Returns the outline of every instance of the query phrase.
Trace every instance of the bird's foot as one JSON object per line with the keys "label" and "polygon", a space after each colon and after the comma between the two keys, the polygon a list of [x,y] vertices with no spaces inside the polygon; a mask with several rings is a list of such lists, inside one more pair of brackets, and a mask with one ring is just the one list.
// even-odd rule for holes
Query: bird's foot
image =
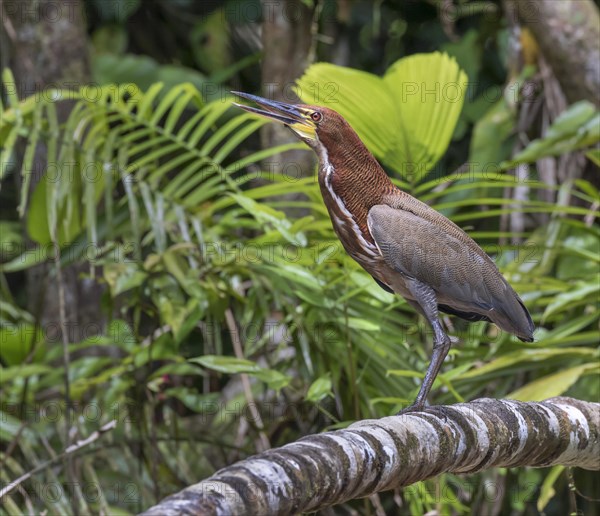
{"label": "bird's foot", "polygon": [[411,413],[418,412],[422,411],[425,407],[426,406],[424,402],[416,402],[412,404],[396,413],[397,416],[404,415]]}
{"label": "bird's foot", "polygon": [[[416,402],[412,404],[396,413],[396,416],[406,415],[412,413],[421,412],[430,407],[430,405],[426,402],[420,403]],[[439,414],[439,410],[437,410],[434,412],[438,417],[443,418],[444,422],[448,422],[448,418],[444,410]],[[445,407],[436,407],[439,409],[444,409],[447,408]]]}

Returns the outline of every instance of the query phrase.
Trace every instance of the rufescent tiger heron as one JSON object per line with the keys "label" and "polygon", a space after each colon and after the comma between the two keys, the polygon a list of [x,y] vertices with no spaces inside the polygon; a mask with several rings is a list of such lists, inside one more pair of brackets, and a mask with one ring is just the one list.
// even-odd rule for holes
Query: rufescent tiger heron
{"label": "rufescent tiger heron", "polygon": [[440,213],[395,186],[346,120],[336,112],[326,107],[287,104],[240,92],[231,92],[239,97],[255,102],[260,108],[234,103],[245,110],[284,124],[317,154],[319,161],[318,179],[321,192],[335,231],[347,253],[362,266],[385,291],[402,295],[409,304],[424,316],[433,329],[434,335],[432,358],[415,401],[400,413],[422,409],[434,381],[451,346],[451,341],[439,319],[439,310],[472,321],[492,321],[501,329],[515,335],[522,341],[533,342],[534,324],[522,301],[499,271],[492,259],[460,228]]}

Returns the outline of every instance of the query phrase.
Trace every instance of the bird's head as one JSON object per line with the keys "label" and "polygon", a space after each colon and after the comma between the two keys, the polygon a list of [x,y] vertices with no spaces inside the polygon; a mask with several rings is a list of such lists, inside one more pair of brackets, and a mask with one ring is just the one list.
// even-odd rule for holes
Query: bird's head
{"label": "bird's head", "polygon": [[325,107],[300,104],[291,104],[269,100],[261,97],[239,92],[231,92],[237,96],[252,101],[257,104],[260,108],[251,107],[243,104],[233,103],[237,106],[245,110],[281,123],[287,127],[299,138],[316,151],[322,146],[328,147],[337,143],[342,144],[349,133],[355,134],[343,117],[333,110]]}

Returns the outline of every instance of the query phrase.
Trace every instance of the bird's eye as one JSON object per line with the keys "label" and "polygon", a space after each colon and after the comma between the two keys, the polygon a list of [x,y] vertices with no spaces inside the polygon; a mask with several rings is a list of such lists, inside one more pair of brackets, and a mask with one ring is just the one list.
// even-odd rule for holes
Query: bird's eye
{"label": "bird's eye", "polygon": [[323,117],[321,113],[319,112],[314,112],[310,115],[312,120],[317,123],[321,121]]}

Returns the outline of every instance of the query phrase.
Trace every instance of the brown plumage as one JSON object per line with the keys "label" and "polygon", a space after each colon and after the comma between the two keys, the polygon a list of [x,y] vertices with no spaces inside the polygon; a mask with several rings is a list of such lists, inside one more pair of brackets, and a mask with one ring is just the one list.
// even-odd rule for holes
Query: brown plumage
{"label": "brown plumage", "polygon": [[462,229],[429,206],[396,187],[344,118],[334,111],[324,107],[285,104],[246,94],[235,93],[241,97],[252,100],[266,110],[239,105],[245,109],[283,123],[316,152],[319,158],[319,185],[335,231],[347,252],[385,289],[401,295],[428,320],[434,331],[434,341],[432,359],[415,402],[405,410],[421,409],[452,343],[439,322],[438,309],[470,321],[487,320],[524,341],[532,341],[534,326],[529,314],[519,297],[500,273],[492,260]]}

